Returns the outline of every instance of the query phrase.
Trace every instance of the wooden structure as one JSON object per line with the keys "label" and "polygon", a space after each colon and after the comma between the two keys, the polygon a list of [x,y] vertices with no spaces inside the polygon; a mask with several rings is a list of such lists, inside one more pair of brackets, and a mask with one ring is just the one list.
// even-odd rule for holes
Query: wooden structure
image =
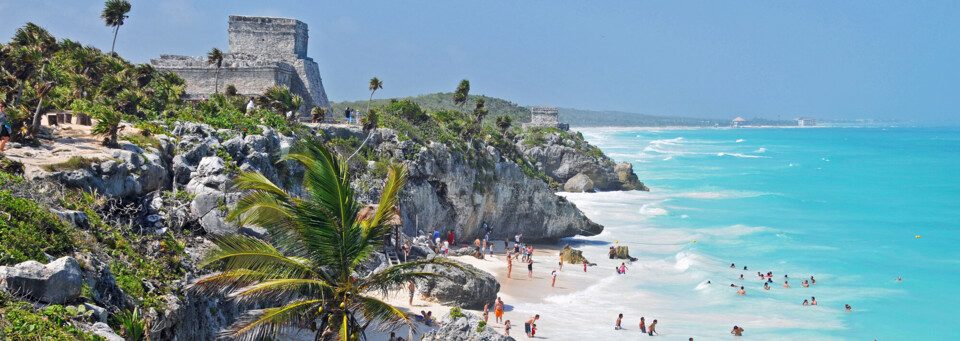
{"label": "wooden structure", "polygon": [[[395,207],[393,217],[384,223],[391,226],[390,232],[385,237],[383,241],[382,249],[391,265],[402,263],[398,255],[402,253],[401,229],[403,224],[400,215],[399,208]],[[377,210],[379,205],[367,205],[360,210],[357,215],[357,221],[365,220],[373,218]]]}

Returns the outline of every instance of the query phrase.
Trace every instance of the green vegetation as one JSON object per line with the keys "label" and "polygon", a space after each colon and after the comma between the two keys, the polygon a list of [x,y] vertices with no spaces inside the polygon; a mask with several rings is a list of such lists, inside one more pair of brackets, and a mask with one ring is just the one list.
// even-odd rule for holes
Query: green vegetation
{"label": "green vegetation", "polygon": [[256,225],[267,229],[270,242],[240,235],[221,237],[215,241],[217,248],[206,255],[203,265],[215,268],[218,272],[200,279],[192,286],[192,290],[209,295],[230,291],[230,295],[242,303],[282,304],[282,306],[255,311],[253,315],[237,322],[224,332],[230,337],[259,336],[274,337],[276,332],[285,327],[319,324],[316,337],[325,339],[336,334],[342,340],[360,339],[368,322],[377,322],[386,328],[412,324],[406,314],[370,295],[398,288],[413,280],[435,278],[441,275],[415,270],[426,264],[465,269],[442,257],[406,263],[360,278],[353,277],[358,265],[369,258],[391,229],[387,222],[393,217],[398,194],[406,180],[406,170],[401,166],[391,166],[384,183],[379,205],[373,216],[358,218],[361,206],[354,195],[346,165],[317,140],[308,140],[296,146],[286,159],[299,161],[306,168],[303,183],[306,195],[298,196],[288,193],[259,173],[243,173],[236,179],[236,189],[246,191],[228,218],[242,225]]}
{"label": "green vegetation", "polygon": [[120,332],[127,340],[139,341],[143,339],[146,334],[146,321],[140,316],[139,309],[136,308],[131,311],[125,311],[115,315],[115,324],[120,326]]}
{"label": "green vegetation", "polygon": [[162,150],[162,146],[160,140],[155,137],[151,136],[152,132],[148,129],[144,129],[142,134],[124,135],[121,139],[129,142],[143,149],[154,148],[158,150]]}
{"label": "green vegetation", "polygon": [[94,164],[100,163],[104,161],[98,158],[90,158],[79,156],[73,156],[69,159],[61,163],[55,164],[45,165],[43,168],[48,171],[53,172],[69,171],[83,169],[88,169]]}
{"label": "green vegetation", "polygon": [[73,326],[70,320],[77,317],[75,312],[71,313],[68,309],[58,305],[48,306],[44,309],[37,309],[25,302],[16,302],[4,292],[0,291],[0,340],[33,340],[56,341],[100,341],[105,339],[98,336],[84,332]]}
{"label": "green vegetation", "polygon": [[219,94],[219,82],[220,70],[222,66],[223,58],[223,54],[221,50],[215,47],[207,54],[207,63],[216,65],[217,70],[215,80],[215,93]]}
{"label": "green vegetation", "polygon": [[105,7],[102,12],[101,17],[104,21],[106,25],[114,27],[114,31],[113,42],[111,46],[111,53],[113,53],[118,32],[120,27],[124,24],[124,20],[129,17],[126,15],[131,9],[131,4],[126,0],[107,0],[105,3]]}
{"label": "green vegetation", "polygon": [[485,322],[487,321],[479,321],[478,324],[476,331],[479,332],[483,332],[487,323]]}
{"label": "green vegetation", "polygon": [[[523,107],[503,99],[496,98],[480,95],[467,95],[466,106],[475,105],[476,101],[482,97],[485,101],[484,106],[488,111],[489,115],[485,119],[492,120],[497,116],[506,116],[511,118],[515,122],[530,122],[530,113],[529,108]],[[433,112],[446,111],[457,111],[462,109],[461,105],[454,103],[453,97],[453,93],[437,93],[406,98],[406,100],[416,104],[425,111]],[[343,112],[346,107],[359,108],[363,106],[365,101],[345,101],[343,102],[330,102],[333,109],[332,114],[339,120],[343,120]],[[378,107],[387,105],[394,101],[398,99],[376,99],[372,101],[371,107]]]}
{"label": "green vegetation", "polygon": [[454,319],[467,316],[461,311],[462,310],[458,307],[454,307],[450,309],[449,316]]}
{"label": "green vegetation", "polygon": [[59,255],[68,253],[75,248],[75,240],[77,232],[73,227],[65,224],[45,207],[35,202],[13,196],[9,190],[0,190],[0,212],[4,212],[0,221],[0,264],[12,264],[30,260],[46,263],[48,258],[43,254]]}

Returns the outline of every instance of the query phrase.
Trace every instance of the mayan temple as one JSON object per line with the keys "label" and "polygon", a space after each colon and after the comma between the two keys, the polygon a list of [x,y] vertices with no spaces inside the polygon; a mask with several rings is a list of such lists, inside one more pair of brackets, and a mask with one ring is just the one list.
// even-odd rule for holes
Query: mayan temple
{"label": "mayan temple", "polygon": [[[222,67],[220,71],[219,89],[222,93],[228,84],[235,86],[239,95],[250,96],[262,95],[268,88],[276,85],[290,88],[291,92],[304,98],[304,104],[300,109],[300,114],[305,114],[314,106],[330,107],[322,82],[318,65],[313,59],[307,56],[308,36],[307,24],[295,19],[230,15],[229,20],[229,49],[224,55]],[[159,70],[173,71],[180,75],[187,83],[185,98],[189,100],[196,100],[214,93],[216,80],[216,66],[208,63],[203,57],[196,57],[173,55],[162,55],[157,59],[152,59],[151,64]]]}

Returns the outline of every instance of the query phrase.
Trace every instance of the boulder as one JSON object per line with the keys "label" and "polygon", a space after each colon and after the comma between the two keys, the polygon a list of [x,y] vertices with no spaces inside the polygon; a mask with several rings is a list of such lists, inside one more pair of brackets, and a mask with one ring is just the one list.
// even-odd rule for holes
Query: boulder
{"label": "boulder", "polygon": [[[441,328],[424,333],[421,338],[421,341],[515,341],[513,337],[503,335],[497,332],[491,327],[484,328],[482,332],[477,332],[479,323],[483,321],[479,316],[469,312],[465,312],[463,316],[455,318],[450,317],[449,314],[441,319]],[[523,328],[521,320],[513,324],[513,329],[515,333],[523,334]],[[520,328],[516,327],[520,324]]]}
{"label": "boulder", "polygon": [[492,302],[496,299],[500,285],[491,274],[465,263],[454,261],[464,267],[475,271],[474,275],[459,269],[442,267],[431,265],[426,265],[414,271],[422,271],[435,273],[443,275],[448,278],[433,278],[420,282],[418,289],[421,294],[429,298],[436,299],[445,304],[471,309],[482,309],[484,304]]}
{"label": "boulder", "polygon": [[634,173],[632,164],[627,162],[621,162],[616,165],[614,170],[617,175],[623,190],[633,190],[650,191],[643,183],[639,181],[638,176]]}
{"label": "boulder", "polygon": [[82,277],[80,265],[76,260],[70,257],[63,257],[45,265],[35,261],[27,261],[11,267],[0,267],[0,289],[13,294],[29,296],[41,302],[53,304],[62,304],[79,298],[82,286]]}
{"label": "boulder", "polygon": [[89,332],[99,336],[109,341],[124,341],[124,338],[118,335],[105,323],[101,322],[97,322],[90,327]]}
{"label": "boulder", "polygon": [[564,190],[568,192],[592,192],[594,189],[594,184],[590,177],[582,173],[580,173],[575,176],[571,178],[566,182],[564,186]]}
{"label": "boulder", "polygon": [[635,261],[637,259],[629,255],[628,247],[626,246],[616,246],[614,252],[614,258],[619,259],[627,259],[631,261]]}
{"label": "boulder", "polygon": [[63,211],[52,210],[59,218],[63,222],[71,225],[76,228],[81,229],[89,229],[89,221],[88,217],[85,212],[67,210]]}
{"label": "boulder", "polygon": [[568,245],[565,245],[561,251],[561,256],[562,254],[563,261],[569,264],[578,264],[589,263],[586,258],[582,256],[582,251],[574,249]]}

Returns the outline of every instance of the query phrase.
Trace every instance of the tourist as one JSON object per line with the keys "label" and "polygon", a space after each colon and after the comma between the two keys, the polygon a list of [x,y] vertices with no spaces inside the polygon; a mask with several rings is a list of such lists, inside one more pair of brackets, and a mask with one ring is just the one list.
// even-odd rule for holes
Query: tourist
{"label": "tourist", "polygon": [[254,103],[254,98],[252,97],[251,96],[246,106],[246,113],[248,114],[252,114],[252,110],[256,108],[255,104]]}
{"label": "tourist", "polygon": [[410,242],[405,242],[403,246],[402,247],[402,253],[404,256],[404,257],[403,261],[407,263],[408,259],[410,253],[411,247],[409,243]]}
{"label": "tourist", "polygon": [[452,230],[448,230],[447,239],[450,245],[454,245],[455,235]]}
{"label": "tourist", "polygon": [[765,282],[763,288],[766,290],[770,290],[770,287],[768,282]]}
{"label": "tourist", "polygon": [[807,306],[809,305],[809,301],[805,299],[802,304],[803,306]]}
{"label": "tourist", "polygon": [[[902,280],[901,276],[898,276],[897,280],[895,281],[898,282],[902,282]],[[2,151],[2,148],[0,148],[0,151]]]}
{"label": "tourist", "polygon": [[559,252],[559,267],[558,271],[562,271],[563,261],[563,256],[562,252],[563,251]]}
{"label": "tourist", "polygon": [[532,279],[532,272],[533,263],[532,259],[528,259],[527,261],[528,271],[528,278],[531,279]]}
{"label": "tourist", "polygon": [[615,330],[620,330],[622,329],[621,325],[621,321],[623,317],[623,315],[624,314],[620,313],[616,321]]}
{"label": "tourist", "polygon": [[490,257],[493,257],[494,255],[494,248],[493,243],[489,243],[488,245],[488,249],[487,250]]}
{"label": "tourist", "polygon": [[646,333],[646,329],[645,318],[641,316],[639,324],[639,328],[641,333]]}
{"label": "tourist", "polygon": [[784,288],[790,288],[790,287],[787,280],[786,282],[785,280],[785,283],[783,285]]}
{"label": "tourist", "polygon": [[557,276],[557,270],[553,270],[551,274],[552,276],[552,282],[551,287],[555,287],[555,284]]}
{"label": "tourist", "polygon": [[810,284],[815,285],[816,283],[815,278],[814,280],[814,276],[811,276],[810,279]]}
{"label": "tourist", "polygon": [[495,315],[495,322],[500,323],[504,322],[503,321],[504,304],[501,298],[499,297],[498,297],[494,307]]}
{"label": "tourist", "polygon": [[845,311],[850,312],[851,310],[851,306],[849,304],[845,304]]}
{"label": "tourist", "polygon": [[743,286],[740,286],[740,288],[737,293],[742,296],[745,295],[745,291]]}
{"label": "tourist", "polygon": [[655,318],[649,326],[648,333],[649,336],[653,336],[655,334],[659,335],[659,334],[655,329],[658,322]]}
{"label": "tourist", "polygon": [[449,245],[448,242],[444,241],[441,247],[441,255],[445,257],[448,256],[450,247],[450,243]]}
{"label": "tourist", "polygon": [[511,328],[511,324],[510,320],[506,320],[505,323],[504,328],[505,334],[506,336],[510,336],[509,332]]}
{"label": "tourist", "polygon": [[509,248],[509,240],[510,239],[506,238],[504,240],[504,250],[508,250]]}
{"label": "tourist", "polygon": [[8,142],[10,138],[12,131],[10,123],[5,111],[5,107],[4,103],[0,100],[0,154],[5,150],[5,146]]}
{"label": "tourist", "polygon": [[532,337],[532,329],[535,322],[537,320],[541,317],[537,314],[526,321],[524,325],[525,328],[525,332],[528,338]]}
{"label": "tourist", "polygon": [[615,251],[614,247],[611,246],[609,252],[609,259],[614,259],[615,257]]}
{"label": "tourist", "polygon": [[738,326],[734,326],[732,331],[730,333],[735,335],[736,336],[742,336],[742,332],[745,330],[743,328]]}
{"label": "tourist", "polygon": [[730,268],[736,268],[734,263],[731,263]]}
{"label": "tourist", "polygon": [[758,277],[762,280],[764,279],[764,275],[762,274],[758,271],[757,273]]}
{"label": "tourist", "polygon": [[435,243],[437,245],[441,244],[440,243],[440,232],[436,229],[435,229],[432,234],[432,239]]}
{"label": "tourist", "polygon": [[474,243],[475,254],[475,258],[476,258],[480,259],[481,257],[480,250],[481,252],[481,244],[480,239],[475,239]]}
{"label": "tourist", "polygon": [[745,266],[743,268],[744,271],[748,270],[748,268],[749,267]]}
{"label": "tourist", "polygon": [[586,261],[584,261],[583,266],[584,272],[587,272],[587,268],[588,264]]}
{"label": "tourist", "polygon": [[744,279],[743,274],[740,274],[739,280],[743,280]]}
{"label": "tourist", "polygon": [[507,259],[508,265],[508,269],[507,278],[510,278],[512,270],[512,263],[513,257],[510,257],[509,253]]}
{"label": "tourist", "polygon": [[817,305],[817,301],[816,301],[815,297],[811,297],[811,301],[810,304],[813,305]]}
{"label": "tourist", "polygon": [[411,280],[408,286],[409,294],[409,304],[412,308],[412,301],[414,297],[415,289],[415,282]]}
{"label": "tourist", "polygon": [[621,274],[625,274],[626,273],[627,267],[626,268],[625,263],[621,263],[620,270]]}
{"label": "tourist", "polygon": [[805,280],[801,283],[802,287],[809,287],[809,282],[806,280]]}
{"label": "tourist", "polygon": [[532,324],[531,331],[531,337],[535,337],[536,332],[537,328],[537,326],[536,324]]}
{"label": "tourist", "polygon": [[483,310],[483,316],[484,324],[488,323],[489,307],[490,305],[488,301],[487,303],[485,303]]}
{"label": "tourist", "polygon": [[485,238],[481,243],[481,247],[480,251],[479,256],[478,258],[483,259],[485,254],[486,254],[487,244],[487,242]]}

